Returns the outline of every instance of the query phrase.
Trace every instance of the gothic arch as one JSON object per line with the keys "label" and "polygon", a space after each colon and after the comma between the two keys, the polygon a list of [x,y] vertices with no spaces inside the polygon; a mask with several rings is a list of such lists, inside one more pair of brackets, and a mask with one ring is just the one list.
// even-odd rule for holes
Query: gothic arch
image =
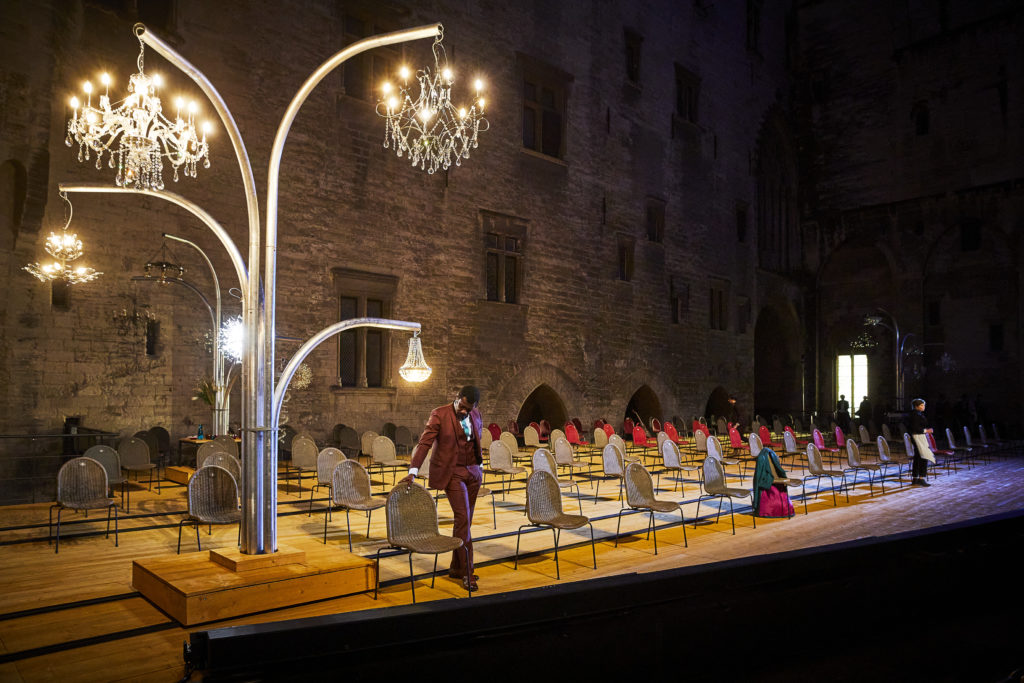
{"label": "gothic arch", "polygon": [[521,370],[495,389],[493,401],[489,401],[484,397],[485,404],[489,405],[490,413],[485,415],[485,420],[489,422],[493,421],[501,424],[510,419],[515,419],[519,414],[526,400],[542,385],[548,387],[561,401],[568,417],[580,416],[581,404],[581,392],[575,382],[562,370],[551,364],[540,364]]}

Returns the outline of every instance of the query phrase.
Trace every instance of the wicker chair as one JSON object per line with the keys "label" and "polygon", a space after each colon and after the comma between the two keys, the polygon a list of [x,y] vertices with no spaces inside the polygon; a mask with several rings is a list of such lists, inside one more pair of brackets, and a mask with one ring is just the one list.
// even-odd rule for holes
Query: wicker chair
{"label": "wicker chair", "polygon": [[606,443],[602,450],[602,467],[605,477],[597,479],[594,503],[597,504],[598,500],[600,483],[605,478],[619,479],[619,498],[621,499],[623,485],[624,469],[624,458],[621,450],[614,443]]}
{"label": "wicker chair", "polygon": [[561,480],[557,478],[557,463],[547,448],[538,448],[534,453],[532,459],[532,468],[534,472],[541,471],[546,471],[554,476],[560,488],[570,488],[575,487],[577,492],[577,498],[580,508],[580,514],[583,515],[582,504],[582,499],[578,484],[573,479]]}
{"label": "wicker chair", "polygon": [[905,457],[896,457],[891,454],[888,443],[884,437],[879,435],[876,440],[876,446],[881,479],[886,476],[889,468],[894,466],[897,467],[897,480],[900,487],[903,487],[902,474],[903,466],[908,463]]}
{"label": "wicker chair", "polygon": [[[700,472],[700,466],[693,464],[684,464],[681,459],[681,455],[677,445],[670,438],[666,438],[663,442],[660,448],[663,462],[663,470],[658,471],[658,484],[660,489],[660,476],[662,471],[681,472]],[[685,488],[680,475],[674,477],[676,484],[673,488],[674,492],[677,486],[682,487],[680,492],[685,498]]]}
{"label": "wicker chair", "polygon": [[[122,471],[118,452],[111,447],[104,445],[94,445],[85,451],[84,456],[95,460],[103,466],[107,474],[108,494],[112,494],[113,487],[120,484],[121,490],[121,505],[126,513],[130,512],[130,489],[126,487],[127,480]],[[126,502],[126,492],[127,494],[127,505]]]}
{"label": "wicker chair", "polygon": [[959,446],[955,441],[952,430],[947,427],[945,431],[948,443],[950,449],[959,454],[961,459],[967,466],[969,470],[972,469],[971,458],[975,449],[965,446]]}
{"label": "wicker chair", "polygon": [[215,451],[206,458],[204,466],[217,466],[227,470],[231,474],[235,481],[236,487],[240,494],[241,488],[241,481],[242,473],[240,460],[229,453],[222,451]]}
{"label": "wicker chair", "polygon": [[375,438],[371,447],[371,468],[375,466],[381,470],[382,482],[383,487],[383,475],[384,469],[391,469],[394,483],[395,475],[396,470],[410,467],[410,461],[398,458],[395,446],[393,442],[389,437],[381,435]]}
{"label": "wicker chair", "polygon": [[153,426],[148,430],[153,436],[157,444],[157,448],[155,452],[159,460],[165,463],[169,460],[171,453],[171,446],[170,435],[167,429],[161,426]]}
{"label": "wicker chair", "polygon": [[234,476],[225,468],[215,465],[207,465],[198,469],[188,482],[188,514],[179,524],[177,553],[180,554],[182,526],[186,524],[194,524],[196,531],[197,549],[201,550],[199,526],[203,524],[236,524],[240,522],[240,511],[238,505],[238,488]]}
{"label": "wicker chair", "polygon": [[[704,497],[712,498],[719,497],[719,508],[716,517],[716,524],[720,516],[722,499],[728,498],[730,504],[730,517],[732,525],[732,532],[735,536],[735,527],[733,506],[732,499],[737,498],[749,497],[753,494],[749,489],[731,488],[726,485],[723,461],[709,453],[704,462],[704,492],[698,497],[698,505],[694,525],[696,527],[699,516],[700,503]],[[752,515],[754,529],[756,529],[756,516]]]}
{"label": "wicker chair", "polygon": [[[706,440],[705,451],[708,456],[714,457],[720,461],[724,466],[735,465],[738,470],[741,460],[736,458],[725,458],[723,454],[722,444],[717,437],[709,436]],[[736,475],[742,479],[744,474],[740,473]]]}
{"label": "wicker chair", "polygon": [[223,450],[228,453],[237,458],[239,457],[239,444],[236,442],[234,437],[230,435],[218,435],[214,437],[213,442],[222,446]]}
{"label": "wicker chair", "polygon": [[575,454],[573,449],[566,438],[560,437],[551,441],[554,446],[554,458],[556,463],[559,468],[569,468],[570,479],[575,470],[586,467],[589,473],[591,466],[590,462],[584,462],[575,458]]}
{"label": "wicker chair", "polygon": [[523,433],[524,445],[528,446],[539,447],[541,446],[538,430],[532,424],[523,429]]}
{"label": "wicker chair", "polygon": [[122,468],[129,472],[136,472],[136,479],[141,472],[150,472],[149,489],[152,491],[153,473],[157,466],[152,462],[149,446],[139,438],[133,437],[121,441],[117,449]]}
{"label": "wicker chair", "polygon": [[222,443],[211,441],[200,444],[196,450],[196,459],[195,468],[197,469],[205,465],[209,456],[215,453],[225,453],[229,454],[232,452],[225,449]]}
{"label": "wicker chair", "polygon": [[641,456],[630,455],[623,438],[617,434],[608,435],[608,443],[614,444],[619,450],[623,457],[623,463],[639,462]]}
{"label": "wicker chair", "polygon": [[[434,567],[431,577],[431,588],[436,577],[438,555],[462,549],[465,554],[465,566],[469,574],[469,555],[461,538],[440,535],[438,528],[436,506],[428,491],[417,484],[399,484],[388,494],[385,507],[388,545],[377,550],[376,555],[377,580],[375,586],[374,600],[377,598],[380,582],[380,553],[387,549],[399,549],[407,551],[409,555],[410,583],[414,605],[416,601],[412,559],[412,553],[434,554]],[[463,579],[468,594],[472,595],[473,585],[468,575]]]}
{"label": "wicker chair", "polygon": [[[333,483],[333,472],[338,463],[347,459],[344,453],[338,449],[333,447],[326,447],[320,451],[317,457],[317,483],[310,489],[310,496],[309,511],[307,516],[311,516],[314,491],[321,487],[325,487],[329,489],[328,498],[330,500]],[[330,516],[331,506],[329,502],[326,514],[329,519]]]}
{"label": "wicker chair", "polygon": [[[330,474],[330,504],[325,512],[324,533],[324,544],[327,539],[327,525],[331,509],[335,506],[345,508],[349,550],[352,551],[351,532],[349,514],[350,510],[361,510],[367,512],[367,539],[369,535],[373,510],[384,506],[386,502],[384,498],[371,496],[371,480],[364,467],[356,460],[338,460]],[[329,458],[323,458],[325,464]]]}
{"label": "wicker chair", "polygon": [[372,458],[372,448],[374,441],[379,435],[378,433],[371,430],[363,432],[360,437],[360,454]]}
{"label": "wicker chair", "polygon": [[116,499],[107,497],[109,486],[104,466],[92,458],[81,456],[68,461],[58,470],[57,483],[57,502],[49,508],[48,540],[53,538],[53,524],[52,513],[55,508],[58,512],[55,553],[59,553],[61,514],[64,509],[80,510],[107,509],[107,528],[105,537],[109,537],[111,510],[113,511],[115,530],[115,547],[118,547],[118,523]]}
{"label": "wicker chair", "polygon": [[[869,493],[873,498],[873,484],[874,474],[880,471],[880,466],[876,464],[867,464],[862,462],[858,445],[853,439],[847,439],[845,445],[847,456],[847,466],[843,472],[853,472],[853,477],[850,487],[855,487],[858,473],[863,471],[869,474]],[[884,495],[884,477],[881,481],[882,492]]]}
{"label": "wicker chair", "polygon": [[[817,446],[813,443],[807,443],[806,454],[808,462],[808,474],[803,478],[804,482],[812,478],[816,479],[815,496],[816,500],[820,489],[820,480],[824,477],[828,477],[830,481],[830,488],[833,494],[834,508],[837,504],[835,484],[834,480],[837,476],[841,479],[840,490],[845,490],[845,475],[842,471],[827,469],[824,467],[821,454]],[[806,492],[804,492],[805,515],[807,511],[807,499]],[[849,499],[849,495],[847,490],[847,502]]]}
{"label": "wicker chair", "polygon": [[491,433],[488,429],[484,429],[481,434],[480,441],[481,448],[487,448],[493,441],[493,437]]}
{"label": "wicker chair", "polygon": [[159,488],[160,475],[161,469],[164,465],[164,454],[161,452],[159,440],[155,434],[148,430],[142,430],[135,433],[132,437],[142,440],[148,447],[151,460],[154,461]]}
{"label": "wicker chair", "polygon": [[554,476],[547,472],[540,471],[532,473],[527,482],[526,501],[526,510],[529,523],[520,526],[517,535],[517,542],[514,569],[517,569],[520,541],[522,529],[528,527],[551,528],[553,532],[556,569],[556,579],[560,579],[558,552],[560,533],[562,529],[577,529],[586,525],[590,527],[594,567],[596,571],[596,548],[594,540],[593,526],[588,517],[580,515],[569,515],[562,512],[560,490]]}
{"label": "wicker chair", "polygon": [[[655,555],[658,555],[656,526],[654,516],[655,512],[667,513],[676,511],[680,512],[684,538],[684,547],[688,547],[685,525],[685,521],[681,504],[674,502],[657,500],[654,494],[653,481],[649,472],[639,463],[630,463],[625,470],[626,505],[619,510],[615,544],[617,548],[622,514],[625,510],[644,511],[649,512],[648,539],[653,529]],[[674,448],[675,444],[670,441],[665,441]]]}
{"label": "wicker chair", "polygon": [[507,488],[504,482],[505,475],[509,476],[509,486],[516,475],[527,472],[526,468],[514,464],[512,454],[507,446],[504,442],[499,440],[492,443],[489,449],[489,454],[487,472],[493,474],[498,474],[501,478],[503,497],[504,501]]}
{"label": "wicker chair", "polygon": [[[315,442],[311,437],[304,435],[294,436],[291,442],[291,460],[290,467],[297,470],[298,486],[299,491],[301,491],[302,478],[305,472],[317,472],[317,459],[319,450]],[[287,483],[290,492],[290,478]]]}
{"label": "wicker chair", "polygon": [[793,458],[793,464],[796,465],[797,458],[799,458],[803,453],[800,448],[793,432],[785,429],[782,433],[783,441],[783,451],[780,455],[780,459],[783,457],[789,456]]}
{"label": "wicker chair", "polygon": [[517,464],[521,464],[530,460],[529,455],[524,452],[520,452],[519,446],[515,435],[508,431],[499,433],[499,440],[506,444],[512,457],[512,461]]}
{"label": "wicker chair", "polygon": [[348,458],[355,458],[359,456],[360,450],[360,438],[356,431],[350,427],[345,426],[338,431],[337,440],[337,446]]}
{"label": "wicker chair", "polygon": [[593,449],[603,452],[604,447],[608,442],[608,434],[601,428],[595,428],[593,431],[593,438],[592,445]]}

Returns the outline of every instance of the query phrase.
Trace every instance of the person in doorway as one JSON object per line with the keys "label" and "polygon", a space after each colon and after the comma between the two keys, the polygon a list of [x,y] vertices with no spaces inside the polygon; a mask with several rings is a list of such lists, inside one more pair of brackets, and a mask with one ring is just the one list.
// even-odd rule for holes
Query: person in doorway
{"label": "person in doorway", "polygon": [[872,407],[868,396],[864,396],[858,408],[857,416],[861,424],[867,425],[869,421],[873,418],[872,411]]}
{"label": "person in doorway", "polygon": [[[916,397],[912,402],[912,409],[909,421],[908,430],[911,435],[926,435],[933,431],[928,425],[928,420],[925,414],[926,401]],[[912,464],[912,485],[927,487],[931,485],[927,481],[927,460],[922,454],[920,445],[916,444],[915,452]]]}
{"label": "person in doorway", "polygon": [[413,454],[408,475],[400,481],[410,486],[434,443],[437,447],[429,465],[428,484],[431,489],[444,490],[454,516],[453,535],[463,540],[465,552],[458,550],[453,553],[448,576],[461,580],[467,590],[477,590],[477,577],[473,572],[473,554],[470,528],[478,492],[483,479],[481,445],[482,417],[478,409],[480,394],[478,387],[467,385],[462,388],[453,402],[434,409],[431,413]]}
{"label": "person in doorway", "polygon": [[846,433],[850,433],[850,407],[849,403],[846,399],[844,394],[841,394],[836,405],[836,422]]}

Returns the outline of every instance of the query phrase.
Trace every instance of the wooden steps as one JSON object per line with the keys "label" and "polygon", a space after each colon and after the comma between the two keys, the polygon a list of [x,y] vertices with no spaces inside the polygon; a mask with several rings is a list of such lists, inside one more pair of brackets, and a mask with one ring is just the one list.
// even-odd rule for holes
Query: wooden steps
{"label": "wooden steps", "polygon": [[368,591],[376,581],[373,561],[316,542],[295,539],[302,547],[282,547],[274,554],[250,556],[241,555],[237,550],[202,551],[134,560],[132,567],[132,585],[145,597],[180,623],[187,626]]}

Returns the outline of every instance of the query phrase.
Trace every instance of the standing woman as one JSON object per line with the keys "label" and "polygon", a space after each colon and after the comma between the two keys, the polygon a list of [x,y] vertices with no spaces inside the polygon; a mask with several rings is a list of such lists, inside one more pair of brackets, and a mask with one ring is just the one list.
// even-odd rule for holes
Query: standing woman
{"label": "standing woman", "polygon": [[912,402],[912,411],[909,420],[909,431],[915,446],[915,451],[912,466],[912,485],[927,487],[931,485],[927,481],[927,462],[930,458],[934,463],[934,459],[925,436],[933,431],[928,425],[928,421],[925,412],[926,402],[920,398],[915,398]]}

